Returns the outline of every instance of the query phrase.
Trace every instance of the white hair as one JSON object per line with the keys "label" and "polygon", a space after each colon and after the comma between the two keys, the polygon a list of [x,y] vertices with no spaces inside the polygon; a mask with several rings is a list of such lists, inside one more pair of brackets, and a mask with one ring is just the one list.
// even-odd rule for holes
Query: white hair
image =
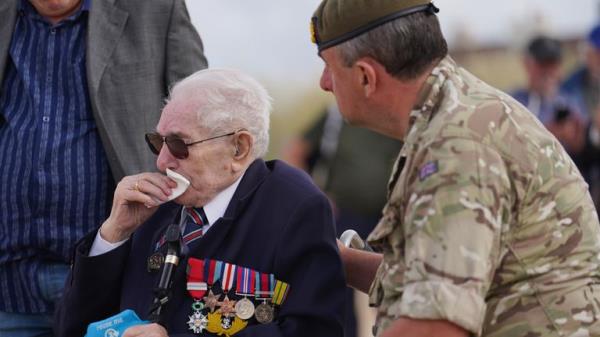
{"label": "white hair", "polygon": [[252,77],[238,70],[230,69],[204,69],[193,74],[175,84],[171,90],[169,101],[177,100],[190,102],[197,115],[197,119],[201,128],[206,129],[214,136],[235,131],[241,129],[246,129],[254,138],[253,154],[255,158],[263,157],[267,152],[269,141],[269,117],[271,109],[271,98],[264,87]]}

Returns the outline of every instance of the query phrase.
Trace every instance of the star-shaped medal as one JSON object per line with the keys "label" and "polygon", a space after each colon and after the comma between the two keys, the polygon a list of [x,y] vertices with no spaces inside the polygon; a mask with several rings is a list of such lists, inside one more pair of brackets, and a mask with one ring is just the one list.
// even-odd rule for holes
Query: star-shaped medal
{"label": "star-shaped medal", "polygon": [[219,296],[215,295],[212,291],[213,290],[209,290],[209,292],[207,296],[203,297],[204,303],[205,303],[205,307],[210,309],[210,312],[214,312],[215,308],[219,305],[219,301],[218,300]]}
{"label": "star-shaped medal", "polygon": [[196,334],[202,333],[203,330],[207,328],[208,323],[208,319],[200,312],[198,311],[189,316],[189,320],[187,323],[189,327],[189,329],[193,331]]}
{"label": "star-shaped medal", "polygon": [[229,299],[227,295],[225,295],[225,297],[222,301],[218,303],[219,308],[218,311],[220,313],[225,317],[230,317],[231,315],[232,317],[235,312],[235,305],[236,301],[233,301]]}

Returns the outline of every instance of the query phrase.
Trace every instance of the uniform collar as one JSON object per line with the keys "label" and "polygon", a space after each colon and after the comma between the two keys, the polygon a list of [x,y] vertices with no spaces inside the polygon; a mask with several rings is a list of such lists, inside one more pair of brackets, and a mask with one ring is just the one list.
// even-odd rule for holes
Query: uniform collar
{"label": "uniform collar", "polygon": [[403,140],[404,144],[394,165],[388,184],[388,196],[389,198],[404,166],[407,157],[418,145],[420,140],[420,136],[427,128],[431,119],[437,112],[435,109],[444,98],[443,88],[450,75],[456,72],[457,65],[450,56],[445,56],[436,66],[429,75],[419,93],[417,101],[410,114],[408,131]]}
{"label": "uniform collar", "polygon": [[445,56],[430,73],[419,93],[417,102],[410,113],[409,130],[404,140],[406,144],[412,144],[416,142],[419,136],[426,128],[434,114],[436,113],[435,108],[444,97],[442,89],[446,81],[450,75],[456,72],[456,64],[450,56]]}

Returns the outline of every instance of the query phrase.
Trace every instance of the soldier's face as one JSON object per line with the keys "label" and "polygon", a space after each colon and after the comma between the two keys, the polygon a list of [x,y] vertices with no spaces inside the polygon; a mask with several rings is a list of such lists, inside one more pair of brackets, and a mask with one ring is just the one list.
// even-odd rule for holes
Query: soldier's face
{"label": "soldier's face", "polygon": [[323,90],[333,93],[335,97],[341,113],[345,120],[351,124],[358,125],[364,124],[361,119],[360,106],[360,98],[362,94],[359,83],[359,79],[355,74],[354,68],[345,66],[336,48],[332,47],[321,52],[321,56],[325,64],[320,81],[320,85]]}
{"label": "soldier's face", "polygon": [[53,23],[56,23],[65,18],[66,18],[76,12],[79,8],[81,4],[82,0],[28,0],[40,15],[45,17]]}

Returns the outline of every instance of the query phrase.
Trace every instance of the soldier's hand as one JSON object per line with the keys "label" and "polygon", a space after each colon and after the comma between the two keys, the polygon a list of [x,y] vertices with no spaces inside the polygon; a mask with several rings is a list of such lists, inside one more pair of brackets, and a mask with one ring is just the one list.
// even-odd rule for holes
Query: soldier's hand
{"label": "soldier's hand", "polygon": [[128,328],[124,333],[122,337],[168,337],[167,331],[159,324],[154,323],[152,324],[139,325]]}
{"label": "soldier's hand", "polygon": [[110,216],[103,224],[100,229],[100,234],[104,240],[111,242],[118,242],[126,239],[144,222],[154,213],[159,205],[167,201],[172,189],[177,186],[176,182],[164,175],[157,173],[140,173],[142,174],[124,177],[117,186],[115,192]]}

